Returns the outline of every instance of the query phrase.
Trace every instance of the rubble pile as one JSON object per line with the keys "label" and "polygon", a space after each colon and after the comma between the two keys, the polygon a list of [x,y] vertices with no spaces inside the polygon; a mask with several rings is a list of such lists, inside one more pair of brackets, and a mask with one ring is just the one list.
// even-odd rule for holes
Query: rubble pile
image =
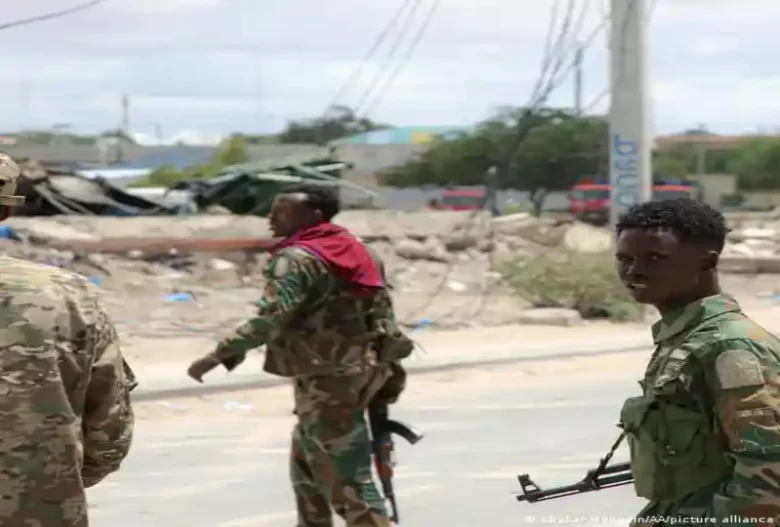
{"label": "rubble pile", "polygon": [[[271,236],[264,217],[227,215],[113,217],[65,216],[11,218],[0,250],[12,256],[73,269],[99,284],[127,332],[142,334],[189,332],[217,333],[251,313],[250,301],[256,299],[262,284],[261,270],[267,255],[242,251],[147,251],[132,249],[114,254],[91,254],[51,247],[79,241],[166,239],[173,240],[257,239]],[[564,217],[535,218],[525,213],[496,217],[468,212],[438,211],[407,213],[391,211],[344,211],[336,220],[376,248],[385,261],[400,319],[412,327],[436,326],[493,325],[525,322],[564,325],[583,323],[577,311],[553,308],[535,309],[514,294],[500,282],[502,263],[554,252],[599,253],[610,249],[613,240],[608,230],[579,223]],[[751,276],[763,273],[780,273],[780,216],[735,218],[722,263],[725,271]],[[768,285],[760,285],[766,295],[773,294],[774,278],[770,277]]]}

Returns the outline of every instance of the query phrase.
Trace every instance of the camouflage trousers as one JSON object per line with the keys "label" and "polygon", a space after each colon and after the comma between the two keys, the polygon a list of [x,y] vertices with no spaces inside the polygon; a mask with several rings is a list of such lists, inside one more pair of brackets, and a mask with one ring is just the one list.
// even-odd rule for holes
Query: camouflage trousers
{"label": "camouflage trousers", "polygon": [[388,369],[374,368],[355,374],[327,377],[295,378],[296,411],[298,422],[293,432],[290,462],[290,473],[297,503],[298,527],[333,527],[332,510],[345,521],[348,527],[390,527],[390,523],[383,498],[373,480],[371,446],[365,411],[367,405],[389,376]]}

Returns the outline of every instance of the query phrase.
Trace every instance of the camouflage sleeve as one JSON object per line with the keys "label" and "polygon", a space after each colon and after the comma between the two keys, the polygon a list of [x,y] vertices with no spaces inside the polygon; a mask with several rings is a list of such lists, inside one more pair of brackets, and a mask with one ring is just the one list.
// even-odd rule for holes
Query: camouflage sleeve
{"label": "camouflage sleeve", "polygon": [[760,342],[749,338],[720,340],[704,355],[710,387],[716,404],[717,416],[727,440],[728,448],[735,463],[732,477],[715,496],[712,506],[713,518],[745,518],[735,522],[745,525],[769,525],[767,518],[780,522],[780,382],[780,350],[773,350]]}
{"label": "camouflage sleeve", "polygon": [[106,313],[98,308],[98,320],[95,330],[94,355],[89,384],[87,388],[83,419],[84,449],[82,475],[85,486],[89,487],[98,483],[107,476],[119,469],[120,465],[129,452],[134,431],[134,416],[130,399],[130,393],[137,385],[135,375],[123,357],[119,346],[117,332]]}
{"label": "camouflage sleeve", "polygon": [[233,333],[221,341],[212,354],[227,370],[232,370],[244,361],[247,352],[265,344],[271,331],[275,328],[283,325],[296,310],[305,303],[312,285],[322,273],[328,272],[316,259],[307,255],[300,256],[294,251],[281,251],[269,261],[264,273],[266,277],[266,284],[261,299],[256,303],[258,310],[256,315],[240,324]]}
{"label": "camouflage sleeve", "polygon": [[377,267],[379,272],[382,279],[385,283],[388,289],[394,289],[390,283],[387,278],[386,271],[386,267],[384,261],[381,257],[377,250],[369,245],[365,245],[368,251]]}

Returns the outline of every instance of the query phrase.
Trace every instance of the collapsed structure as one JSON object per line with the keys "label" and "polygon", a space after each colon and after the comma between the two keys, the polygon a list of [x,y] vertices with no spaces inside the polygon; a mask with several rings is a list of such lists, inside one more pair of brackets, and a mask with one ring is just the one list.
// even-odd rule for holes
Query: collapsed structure
{"label": "collapsed structure", "polygon": [[[98,176],[90,177],[71,167],[43,163],[28,159],[16,159],[23,173],[19,191],[27,199],[17,214],[23,216],[85,215],[110,216],[142,216],[223,211],[227,213],[244,215],[267,216],[275,196],[286,186],[303,182],[352,188],[373,202],[376,194],[343,179],[342,175],[351,165],[329,156],[305,157],[298,156],[281,160],[237,165],[226,167],[214,178],[195,177],[158,190],[157,196],[130,188],[125,189],[113,184],[109,179]],[[166,199],[174,193],[184,194],[184,198],[177,201]]]}

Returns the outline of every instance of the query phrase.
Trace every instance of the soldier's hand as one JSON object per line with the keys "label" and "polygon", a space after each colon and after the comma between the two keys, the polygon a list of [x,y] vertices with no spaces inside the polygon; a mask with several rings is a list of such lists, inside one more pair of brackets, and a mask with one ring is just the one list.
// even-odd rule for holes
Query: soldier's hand
{"label": "soldier's hand", "polygon": [[201,383],[203,382],[202,377],[207,373],[217,367],[221,362],[212,356],[208,355],[192,362],[187,371],[188,375],[196,381]]}

